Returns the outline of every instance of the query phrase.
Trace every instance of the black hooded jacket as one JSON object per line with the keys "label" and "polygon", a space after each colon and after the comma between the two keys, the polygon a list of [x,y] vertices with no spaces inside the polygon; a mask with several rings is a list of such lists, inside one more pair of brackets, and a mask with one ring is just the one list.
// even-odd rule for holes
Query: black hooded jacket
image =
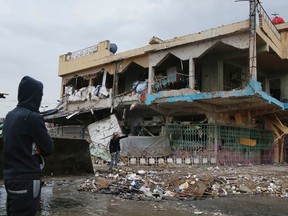
{"label": "black hooded jacket", "polygon": [[40,82],[28,76],[24,76],[19,84],[18,93],[18,106],[7,114],[4,121],[3,132],[3,169],[4,179],[31,178],[35,179],[41,176],[42,172],[40,156],[35,151],[35,146],[37,146],[40,150],[41,155],[48,155],[52,153],[54,149],[54,143],[47,131],[44,120],[39,113],[39,108],[41,103],[43,92],[43,84]]}

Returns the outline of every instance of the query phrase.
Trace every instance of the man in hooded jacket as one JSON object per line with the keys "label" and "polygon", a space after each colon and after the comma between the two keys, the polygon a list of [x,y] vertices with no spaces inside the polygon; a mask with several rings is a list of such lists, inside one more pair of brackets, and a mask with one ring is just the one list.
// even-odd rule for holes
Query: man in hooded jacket
{"label": "man in hooded jacket", "polygon": [[43,173],[43,169],[44,163],[42,155],[50,155],[54,150],[54,143],[47,131],[43,117],[39,114],[39,108],[42,100],[43,90],[43,84],[40,82],[28,76],[24,76],[19,84],[18,93],[18,103],[16,107],[6,115],[3,128],[3,168],[4,182],[7,194],[7,200],[6,205],[7,211],[7,215],[22,215],[35,215],[39,207],[41,190],[41,182],[40,178]]}

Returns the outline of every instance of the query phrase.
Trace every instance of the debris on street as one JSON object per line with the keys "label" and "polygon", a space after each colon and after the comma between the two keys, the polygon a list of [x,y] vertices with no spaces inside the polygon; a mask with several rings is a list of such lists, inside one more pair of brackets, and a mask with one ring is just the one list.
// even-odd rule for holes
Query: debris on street
{"label": "debris on street", "polygon": [[216,197],[240,194],[248,194],[271,195],[282,197],[288,197],[288,168],[284,166],[239,166],[235,167],[192,167],[162,168],[140,167],[136,168],[126,167],[110,172],[105,169],[99,169],[94,178],[87,179],[78,186],[78,191],[85,191],[98,193],[119,195],[123,198],[129,199],[146,200],[154,200],[159,201],[163,199],[196,199],[208,197]]}

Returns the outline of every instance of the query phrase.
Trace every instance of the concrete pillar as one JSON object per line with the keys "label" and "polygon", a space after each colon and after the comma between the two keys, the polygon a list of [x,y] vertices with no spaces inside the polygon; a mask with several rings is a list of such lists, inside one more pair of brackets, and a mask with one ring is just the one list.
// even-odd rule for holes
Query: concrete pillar
{"label": "concrete pillar", "polygon": [[250,20],[249,18],[250,23],[250,27],[249,44],[249,70],[251,79],[256,80],[257,78],[257,66],[256,47],[256,6],[258,2],[259,1],[254,0],[250,0]]}
{"label": "concrete pillar", "polygon": [[60,91],[61,89],[60,94],[60,98],[62,98],[64,96],[65,92],[65,87],[66,83],[62,77],[61,82],[61,87]]}
{"label": "concrete pillar", "polygon": [[189,88],[194,89],[195,89],[195,65],[194,59],[191,56],[189,59]]}
{"label": "concrete pillar", "polygon": [[154,67],[150,66],[149,65],[148,78],[149,82],[148,83],[148,93],[151,94],[152,92],[152,86],[154,83]]}
{"label": "concrete pillar", "polygon": [[106,86],[107,73],[106,69],[104,72],[103,70],[102,84],[102,86]]}

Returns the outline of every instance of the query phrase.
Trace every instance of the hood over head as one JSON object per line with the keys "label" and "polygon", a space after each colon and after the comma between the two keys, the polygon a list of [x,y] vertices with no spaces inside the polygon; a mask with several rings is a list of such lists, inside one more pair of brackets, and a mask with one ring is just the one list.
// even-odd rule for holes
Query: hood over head
{"label": "hood over head", "polygon": [[28,76],[24,76],[21,81],[18,88],[18,104],[17,106],[28,108],[30,110],[35,112],[39,112],[39,108],[42,100],[43,92],[43,86],[42,82],[36,80]]}

